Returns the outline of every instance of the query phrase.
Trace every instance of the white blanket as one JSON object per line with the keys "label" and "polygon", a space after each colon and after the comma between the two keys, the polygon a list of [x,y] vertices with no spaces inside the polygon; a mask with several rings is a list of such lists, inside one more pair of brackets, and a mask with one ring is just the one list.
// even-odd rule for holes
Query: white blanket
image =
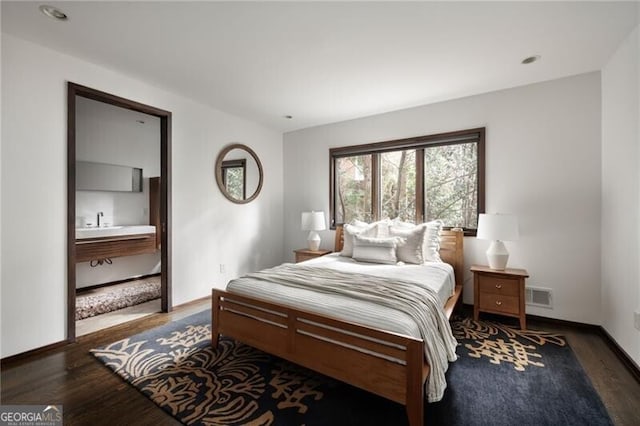
{"label": "white blanket", "polygon": [[431,371],[427,384],[427,394],[429,402],[440,401],[446,386],[445,375],[449,361],[455,361],[456,357],[455,352],[456,342],[452,335],[448,320],[444,314],[436,292],[419,283],[396,279],[392,280],[371,275],[351,274],[317,266],[300,264],[296,265],[286,264],[280,266],[248,275],[230,282],[227,289],[233,292],[235,288],[244,288],[254,285],[254,289],[274,285],[304,289],[323,294],[336,295],[356,303],[363,301],[367,303],[382,306],[410,317],[419,330],[419,334],[425,343],[425,355]]}

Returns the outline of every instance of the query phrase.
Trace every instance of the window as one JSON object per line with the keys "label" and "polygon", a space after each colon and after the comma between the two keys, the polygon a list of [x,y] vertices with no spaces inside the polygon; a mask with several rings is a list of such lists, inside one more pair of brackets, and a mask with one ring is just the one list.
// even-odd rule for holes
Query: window
{"label": "window", "polygon": [[475,129],[364,145],[330,149],[331,180],[330,193],[331,219],[332,227],[356,219],[368,222],[385,218],[397,218],[415,223],[439,219],[443,220],[446,227],[462,227],[467,235],[475,235],[479,213],[484,213],[484,128]]}
{"label": "window", "polygon": [[336,207],[336,217],[342,221],[346,218],[357,218],[368,221],[372,219],[372,154],[366,155],[341,157],[335,160],[336,170],[335,180],[338,191],[336,192],[337,198],[335,201]]}
{"label": "window", "polygon": [[222,181],[229,195],[238,200],[246,200],[246,159],[240,159],[238,160],[234,160],[222,161]]}

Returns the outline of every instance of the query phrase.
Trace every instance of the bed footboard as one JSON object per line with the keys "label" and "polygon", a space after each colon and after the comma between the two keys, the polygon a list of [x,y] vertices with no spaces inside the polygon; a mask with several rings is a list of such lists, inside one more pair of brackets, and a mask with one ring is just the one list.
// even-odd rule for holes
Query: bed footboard
{"label": "bed footboard", "polygon": [[371,328],[219,290],[213,290],[212,329],[212,346],[217,347],[219,335],[224,335],[264,351],[399,403],[406,406],[410,426],[423,425],[424,385],[430,369],[424,360],[423,340]]}

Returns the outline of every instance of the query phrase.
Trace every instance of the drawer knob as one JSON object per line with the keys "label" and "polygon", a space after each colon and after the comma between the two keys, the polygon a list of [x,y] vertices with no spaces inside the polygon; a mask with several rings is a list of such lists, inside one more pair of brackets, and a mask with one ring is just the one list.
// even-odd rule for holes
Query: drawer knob
{"label": "drawer knob", "polygon": [[496,305],[499,306],[503,305],[502,304],[502,301],[498,301],[500,300],[496,301]]}
{"label": "drawer knob", "polygon": [[496,284],[495,287],[497,289],[501,289],[502,287],[502,285],[500,284]]}

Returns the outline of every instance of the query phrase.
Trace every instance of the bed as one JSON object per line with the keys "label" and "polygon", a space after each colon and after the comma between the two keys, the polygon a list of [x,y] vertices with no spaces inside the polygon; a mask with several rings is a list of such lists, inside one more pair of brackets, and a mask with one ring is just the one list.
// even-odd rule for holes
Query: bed
{"label": "bed", "polygon": [[[411,426],[423,425],[425,394],[425,383],[430,372],[430,367],[425,359],[424,343],[422,339],[403,333],[389,331],[382,327],[367,326],[303,308],[295,308],[284,304],[255,297],[214,289],[212,304],[212,345],[216,348],[220,334],[227,336],[259,349],[404,405]],[[450,317],[462,293],[463,261],[463,231],[442,231],[440,239],[440,257],[453,268],[455,279],[453,292],[444,305],[445,316]],[[336,231],[335,252],[341,252],[343,243],[343,230],[339,226]]]}

